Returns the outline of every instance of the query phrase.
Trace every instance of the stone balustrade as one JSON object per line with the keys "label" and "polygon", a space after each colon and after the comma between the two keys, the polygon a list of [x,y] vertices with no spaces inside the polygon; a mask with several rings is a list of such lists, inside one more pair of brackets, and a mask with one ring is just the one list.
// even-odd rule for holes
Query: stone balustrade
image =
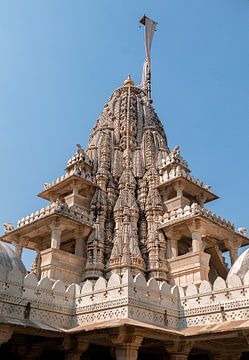
{"label": "stone balustrade", "polygon": [[63,175],[60,177],[59,177],[50,183],[45,183],[44,186],[44,190],[46,190],[56,185],[69,177],[73,175],[78,177],[81,178],[86,179],[86,180],[91,182],[96,183],[95,179],[93,177],[90,173],[86,173],[83,171],[80,172],[80,174],[76,171],[72,172],[74,173],[68,172],[67,172]]}
{"label": "stone balustrade", "polygon": [[165,171],[164,170],[163,175],[160,176],[160,183],[166,183],[172,180],[173,179],[180,177],[183,177],[195,184],[201,187],[206,191],[212,192],[211,191],[211,186],[205,184],[197,178],[196,178],[192,176],[187,172],[178,167],[173,169],[172,169],[169,171]]}
{"label": "stone balustrade", "polygon": [[235,231],[235,229],[234,224],[233,224],[229,221],[228,221],[214,213],[212,211],[202,207],[196,203],[193,203],[191,206],[187,205],[183,208],[180,208],[176,210],[169,213],[165,213],[163,216],[161,225],[168,225],[187,219],[197,215],[201,215],[209,219],[222,226],[228,230]]}
{"label": "stone balustrade", "polygon": [[218,277],[213,284],[205,280],[198,286],[191,284],[186,289],[179,287],[180,299],[179,307],[180,311],[179,315],[180,317],[179,323],[180,327],[200,326],[227,321],[248,319],[249,313],[249,270],[242,281],[236,274],[227,277],[226,282],[223,278]]}
{"label": "stone balustrade", "polygon": [[177,163],[182,165],[186,168],[188,169],[188,165],[186,160],[180,155],[180,150],[178,146],[177,146],[167,155],[165,159],[162,159],[162,161],[161,166],[164,167],[168,166],[172,164],[177,164]]}
{"label": "stone balustrade", "polygon": [[80,285],[74,283],[67,287],[61,280],[53,281],[45,277],[38,282],[35,274],[31,273],[24,277],[18,271],[14,270],[7,274],[2,266],[0,269],[0,306],[3,316],[12,316],[18,319],[25,319],[25,308],[29,302],[30,308],[29,320],[66,328],[84,324],[96,323],[105,320],[111,320],[123,318],[130,318],[161,326],[165,326],[177,328],[178,324],[178,312],[179,294],[177,286],[172,287],[164,282],[159,284],[156,280],[152,278],[147,283],[143,274],[138,274],[134,279],[128,270],[122,277],[114,274],[110,277],[108,281],[101,277],[96,281],[87,281]]}
{"label": "stone balustrade", "polygon": [[91,225],[92,223],[92,216],[82,209],[71,208],[66,204],[62,204],[60,201],[56,201],[45,207],[25,217],[18,221],[16,228],[19,228],[26,225],[30,224],[43,218],[50,215],[57,213],[67,216],[82,223],[83,224],[87,224]]}
{"label": "stone balustrade", "polygon": [[7,274],[4,268],[0,267],[0,301],[1,315],[11,317],[15,319],[26,319],[60,328],[68,328],[100,322],[128,318],[162,327],[175,328],[180,328],[218,323],[234,320],[246,320],[249,315],[249,270],[242,281],[237,275],[232,275],[225,280],[218,277],[213,285],[204,279],[198,287],[192,284],[185,288],[177,286],[171,286],[165,282],[158,282],[152,277],[148,282],[140,272],[133,278],[130,272],[126,271],[122,277],[112,274],[108,281],[101,277],[94,281],[87,281],[81,284],[73,284],[66,286],[61,280],[53,281],[45,277],[38,281],[33,273],[23,276],[16,269]]}

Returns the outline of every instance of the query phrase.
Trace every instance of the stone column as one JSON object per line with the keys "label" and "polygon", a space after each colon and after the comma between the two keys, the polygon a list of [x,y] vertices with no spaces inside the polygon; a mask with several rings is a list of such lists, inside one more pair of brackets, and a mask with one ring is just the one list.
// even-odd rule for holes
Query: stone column
{"label": "stone column", "polygon": [[167,240],[167,257],[168,259],[172,258],[176,258],[178,255],[178,241],[180,240],[181,236],[181,234],[177,231],[170,230],[166,232]]}
{"label": "stone column", "polygon": [[80,230],[82,231],[76,231],[74,232],[75,244],[75,255],[78,256],[85,257],[86,255],[86,236],[88,235],[88,231],[84,230],[86,231]]}
{"label": "stone column", "polygon": [[129,329],[117,329],[113,330],[110,330],[111,336],[111,340],[114,346],[115,356],[116,354],[116,360],[137,360],[138,352],[138,350],[142,342],[143,338],[143,336],[136,334],[133,329],[127,330]]}
{"label": "stone column", "polygon": [[177,197],[183,196],[184,185],[180,183],[179,183],[174,186],[176,187],[174,187],[177,193]]}
{"label": "stone column", "polygon": [[33,272],[36,274],[38,280],[40,280],[41,276],[41,257],[40,250],[38,248],[34,248],[34,250],[35,250],[37,254],[32,265],[31,270]]}
{"label": "stone column", "polygon": [[18,258],[21,260],[22,257],[23,247],[21,244],[17,243],[15,245],[15,252]]}
{"label": "stone column", "polygon": [[[81,359],[81,355],[88,349],[89,345],[89,344],[86,340],[82,339],[77,339],[77,341],[74,348],[72,348],[72,343],[71,346],[65,342],[64,347],[66,349],[64,357],[64,360],[79,360]],[[69,346],[69,350],[68,348]]]}
{"label": "stone column", "polygon": [[238,257],[238,248],[232,247],[229,249],[230,258],[231,260],[231,264],[234,264],[235,260],[236,261]]}
{"label": "stone column", "polygon": [[188,358],[188,356],[193,346],[193,342],[189,341],[177,339],[176,338],[175,343],[169,344],[168,343],[165,347],[165,349],[170,355],[170,360],[187,360]]}
{"label": "stone column", "polygon": [[116,356],[116,360],[137,360],[138,348],[130,345],[126,344],[124,346],[116,347],[115,352]]}
{"label": "stone column", "polygon": [[240,247],[242,243],[241,240],[233,239],[226,239],[225,238],[224,243],[226,247],[229,251],[229,253],[232,266],[233,264],[237,259],[238,257],[238,250]]}
{"label": "stone column", "polygon": [[192,231],[192,251],[194,252],[198,252],[202,251],[202,234],[200,230],[196,230]]}
{"label": "stone column", "polygon": [[171,243],[170,239],[167,239],[166,244],[167,248],[166,252],[167,250],[167,259],[171,258],[172,256]]}
{"label": "stone column", "polygon": [[122,344],[123,345],[117,345],[115,348],[116,360],[137,360],[138,352],[138,350],[140,346],[142,341],[142,337],[136,337],[136,339],[131,342]]}
{"label": "stone column", "polygon": [[171,244],[171,252],[172,258],[176,258],[178,255],[178,240],[174,239],[172,239],[170,240]]}
{"label": "stone column", "polygon": [[61,235],[62,230],[60,226],[56,224],[53,224],[50,226],[51,230],[51,248],[56,249],[60,249]]}

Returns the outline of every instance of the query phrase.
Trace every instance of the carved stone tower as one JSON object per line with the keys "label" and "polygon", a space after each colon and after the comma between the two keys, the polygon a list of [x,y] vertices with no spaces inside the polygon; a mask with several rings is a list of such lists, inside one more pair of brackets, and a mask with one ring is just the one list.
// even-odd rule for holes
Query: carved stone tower
{"label": "carved stone tower", "polygon": [[247,244],[246,238],[243,234],[235,231],[233,224],[205,209],[204,204],[217,198],[210,188],[190,175],[190,169],[180,154],[179,146],[169,150],[165,133],[161,123],[152,105],[151,94],[150,49],[156,23],[144,16],[141,21],[145,26],[146,42],[146,59],[143,74],[142,85],[136,86],[129,75],[123,86],[114,91],[106,104],[93,129],[86,152],[78,144],[76,153],[68,161],[65,174],[50,184],[46,183],[39,196],[51,202],[50,205],[20,220],[16,227],[7,227],[3,240],[14,244],[19,258],[23,247],[37,250],[37,256],[33,269],[39,278],[49,277],[54,280],[62,280],[68,284],[101,277],[109,278],[113,274],[123,275],[128,269],[133,276],[142,273],[147,277],[184,286],[194,283],[198,285],[204,280],[214,281],[218,276],[226,278],[227,268],[222,253],[229,249],[232,262],[236,260],[238,247]]}
{"label": "carved stone tower", "polygon": [[[101,255],[101,262],[105,264],[105,271],[108,275],[111,272],[122,274],[128,267],[135,274],[141,271],[160,279],[167,279],[166,252],[166,241],[162,232],[158,233],[156,229],[163,210],[160,196],[156,187],[159,183],[158,163],[162,157],[168,154],[167,140],[160,121],[142,89],[135,86],[129,75],[123,86],[115,91],[110,98],[96,124],[90,138],[87,153],[92,161],[98,187],[91,203],[91,208],[94,213],[95,233],[88,243],[88,249],[93,249],[92,253]],[[97,259],[89,254],[85,276],[89,277],[97,271],[98,263]]]}

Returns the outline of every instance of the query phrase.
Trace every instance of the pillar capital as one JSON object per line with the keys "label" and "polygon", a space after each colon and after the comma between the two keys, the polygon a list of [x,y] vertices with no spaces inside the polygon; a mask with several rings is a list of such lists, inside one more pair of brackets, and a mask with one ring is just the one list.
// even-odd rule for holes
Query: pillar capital
{"label": "pillar capital", "polygon": [[48,226],[51,231],[56,230],[64,231],[62,230],[64,230],[64,226],[63,226],[61,221],[58,217],[57,219],[53,220]]}
{"label": "pillar capital", "polygon": [[175,191],[177,192],[177,196],[182,196],[183,194],[184,186],[183,182],[179,181],[178,181],[174,186]]}
{"label": "pillar capital", "polygon": [[165,349],[170,355],[170,359],[173,360],[187,360],[189,354],[193,346],[193,342],[192,341],[188,341],[179,339],[174,342],[175,343],[167,344],[165,345]]}
{"label": "pillar capital", "polygon": [[110,331],[110,337],[113,344],[115,348],[116,360],[137,360],[137,358],[138,350],[143,340],[143,338],[142,334],[138,332],[133,329],[114,329]]}

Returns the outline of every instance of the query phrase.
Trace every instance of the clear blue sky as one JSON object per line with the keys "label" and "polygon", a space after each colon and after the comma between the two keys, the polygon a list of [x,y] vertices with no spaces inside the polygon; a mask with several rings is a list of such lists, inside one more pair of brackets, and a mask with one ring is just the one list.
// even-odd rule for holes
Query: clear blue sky
{"label": "clear blue sky", "polygon": [[[135,81],[139,84],[144,59],[143,30],[137,22],[144,13],[159,22],[152,46],[152,93],[156,110],[165,128],[171,148],[179,144],[183,155],[189,163],[193,175],[210,184],[221,199],[209,205],[210,209],[238,225],[249,227],[249,192],[248,188],[249,168],[248,164],[249,144],[249,0],[243,0],[149,0],[87,0],[56,0],[28,1],[0,0],[0,162],[1,166],[0,189],[0,224],[7,222],[16,223],[18,219],[44,206],[45,201],[35,196],[43,187],[43,183],[62,175],[67,160],[75,150],[75,144],[80,143],[86,148],[88,136],[104,104],[115,88],[119,87],[129,71]],[[25,261],[27,265],[30,260],[26,257]]]}

